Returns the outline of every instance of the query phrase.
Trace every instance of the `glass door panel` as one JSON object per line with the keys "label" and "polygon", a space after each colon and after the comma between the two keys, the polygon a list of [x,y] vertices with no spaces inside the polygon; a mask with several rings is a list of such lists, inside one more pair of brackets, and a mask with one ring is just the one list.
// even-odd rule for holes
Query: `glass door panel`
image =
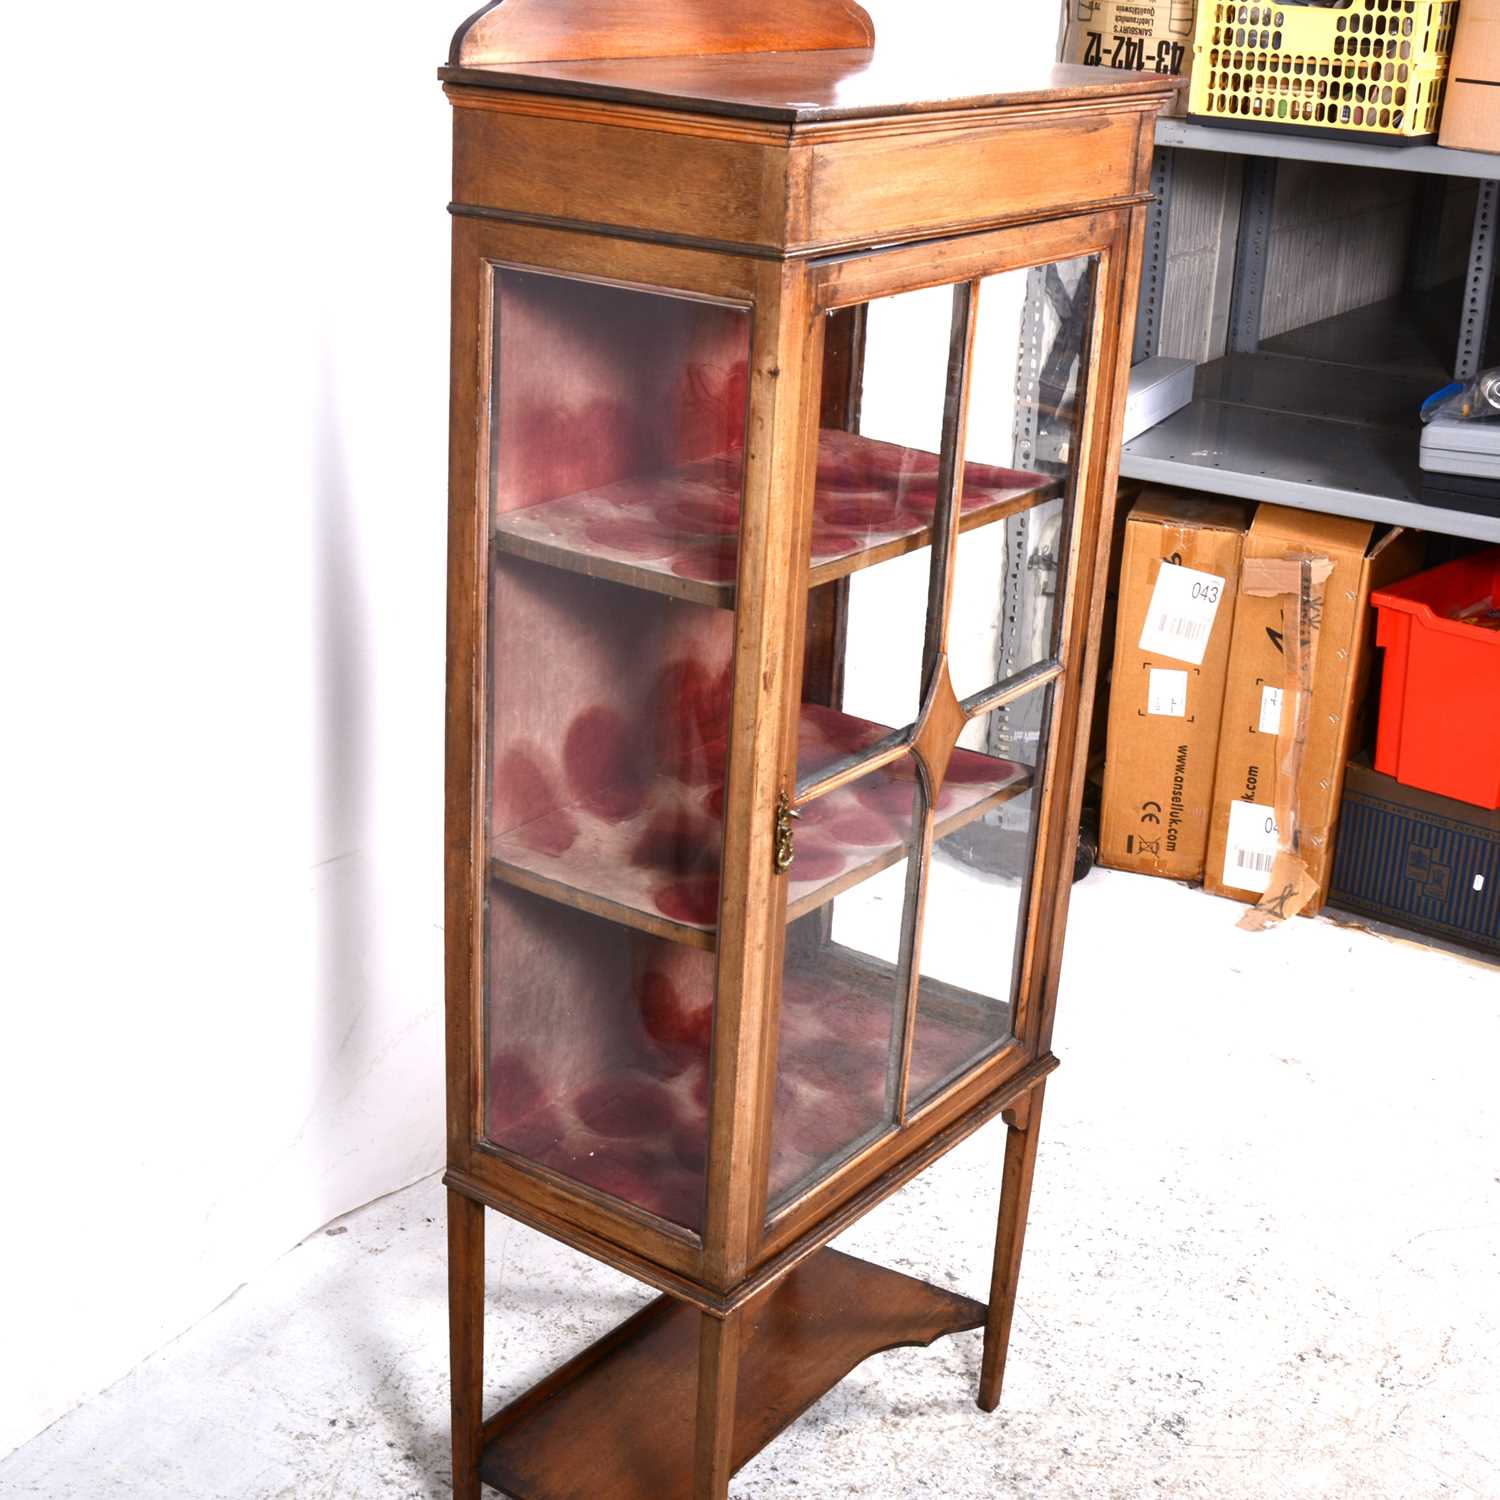
{"label": "glass door panel", "polygon": [[[809,806],[810,828],[823,830],[822,847],[840,848],[851,861],[866,860],[872,847],[883,848],[875,868],[852,886],[791,918],[787,931],[768,1192],[773,1211],[894,1126],[898,1111],[902,1028],[910,975],[909,889],[912,882],[912,855],[922,825],[925,803],[914,763],[909,755],[886,775],[878,773],[857,783],[847,804],[837,794]],[[800,833],[796,864],[804,859]]]}
{"label": "glass door panel", "polygon": [[949,660],[954,689],[960,700],[969,700],[1056,656],[1065,578],[1089,356],[1097,261],[1091,256],[992,276],[980,281],[965,446],[965,479],[999,469],[1041,476],[1049,489],[1036,503],[1019,507],[998,524],[964,530],[959,537],[949,629]]}
{"label": "glass door panel", "polygon": [[[991,1059],[1014,1035],[1051,695],[1067,579],[1097,266],[1090,258],[887,298],[828,315],[814,531],[842,524],[865,549],[835,577],[823,575],[815,547],[808,579],[808,638],[798,764],[796,854],[788,876],[788,945],[781,1002],[780,1067],[772,1136],[769,1212],[775,1214]],[[890,442],[903,456],[877,479],[867,443]],[[830,454],[863,456],[858,484],[849,463],[835,474]]]}
{"label": "glass door panel", "polygon": [[[959,741],[983,746],[988,781],[1001,787],[978,819],[954,820],[944,799],[960,802],[970,770],[967,760],[951,764],[938,805],[924,900],[922,941],[906,1108],[911,1114],[994,1053],[1014,1035],[1014,998],[1023,952],[1042,772],[1038,751],[1045,734],[1016,747],[1011,755],[997,755],[994,742],[1002,728],[993,714],[971,720]],[[1034,695],[1044,715],[1052,690],[1045,687]]]}
{"label": "glass door panel", "polygon": [[[826,424],[819,437],[819,480],[814,523],[851,525],[872,562],[851,575],[847,589],[850,629],[877,648],[846,662],[843,709],[892,726],[913,724],[920,710],[921,640],[932,516],[936,504],[950,340],[951,287],[935,287],[878,299],[861,310],[861,356],[857,391],[850,393],[859,420],[849,431]],[[909,375],[906,389],[864,379],[864,364],[900,358]],[[885,557],[895,541],[911,550]]]}
{"label": "glass door panel", "polygon": [[700,1231],[704,1212],[709,1050],[714,1014],[716,941],[750,323],[748,309],[687,296],[494,266],[488,511],[491,525],[486,756],[488,870],[484,964],[483,1138],[492,1148],[684,1227]]}
{"label": "glass door panel", "polygon": [[[825,384],[812,525],[810,586],[838,599],[860,634],[881,642],[884,653],[850,661],[835,709],[852,719],[896,729],[912,725],[920,709],[921,635],[932,518],[936,495],[950,345],[951,288],[941,287],[884,298],[830,319],[830,341],[839,341],[850,360],[829,370]],[[867,402],[863,367],[872,349],[877,359],[900,358],[911,382],[904,395],[879,387]],[[808,776],[820,762],[825,723],[805,724],[798,778]],[[861,738],[860,749],[875,742]],[[826,693],[813,700],[829,703]]]}

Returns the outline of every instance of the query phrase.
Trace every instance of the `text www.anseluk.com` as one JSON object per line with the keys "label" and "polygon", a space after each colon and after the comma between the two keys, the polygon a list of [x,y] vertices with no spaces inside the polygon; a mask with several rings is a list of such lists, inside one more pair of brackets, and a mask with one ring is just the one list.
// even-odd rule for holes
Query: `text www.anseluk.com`
{"label": "text www.anseluk.com", "polygon": [[1176,852],[1184,814],[1185,806],[1184,791],[1188,746],[1184,744],[1179,746],[1174,765],[1166,839],[1168,852]]}

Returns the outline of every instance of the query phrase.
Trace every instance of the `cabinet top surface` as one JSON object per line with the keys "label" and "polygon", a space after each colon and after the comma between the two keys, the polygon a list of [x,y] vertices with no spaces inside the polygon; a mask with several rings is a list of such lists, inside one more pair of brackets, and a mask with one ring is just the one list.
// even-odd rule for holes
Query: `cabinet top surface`
{"label": "cabinet top surface", "polygon": [[957,52],[926,61],[895,55],[882,57],[872,48],[841,48],[814,51],[751,53],[711,56],[625,58],[447,66],[439,71],[445,82],[505,90],[597,99],[642,106],[799,124],[935,112],[1023,107],[1043,103],[1096,103],[1133,98],[1166,98],[1178,88],[1178,79],[1160,75],[1061,64],[1023,67],[989,55],[968,56]]}

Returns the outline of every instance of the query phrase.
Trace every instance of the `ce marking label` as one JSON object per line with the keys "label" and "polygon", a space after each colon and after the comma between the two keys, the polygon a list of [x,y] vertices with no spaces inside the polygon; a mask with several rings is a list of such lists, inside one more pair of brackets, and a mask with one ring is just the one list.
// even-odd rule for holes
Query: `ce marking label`
{"label": "ce marking label", "polygon": [[1158,802],[1148,801],[1142,805],[1142,815],[1140,821],[1146,824],[1160,824],[1162,820],[1161,815],[1163,811],[1162,805]]}

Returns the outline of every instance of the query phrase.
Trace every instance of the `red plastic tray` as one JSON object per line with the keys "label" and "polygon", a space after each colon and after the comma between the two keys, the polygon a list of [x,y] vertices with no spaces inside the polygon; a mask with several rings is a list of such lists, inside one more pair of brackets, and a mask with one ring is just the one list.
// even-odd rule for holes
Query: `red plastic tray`
{"label": "red plastic tray", "polygon": [[1489,809],[1500,807],[1500,633],[1453,617],[1487,600],[1500,607],[1500,546],[1427,571],[1371,595],[1378,612],[1377,643],[1385,653],[1375,768],[1404,784]]}

